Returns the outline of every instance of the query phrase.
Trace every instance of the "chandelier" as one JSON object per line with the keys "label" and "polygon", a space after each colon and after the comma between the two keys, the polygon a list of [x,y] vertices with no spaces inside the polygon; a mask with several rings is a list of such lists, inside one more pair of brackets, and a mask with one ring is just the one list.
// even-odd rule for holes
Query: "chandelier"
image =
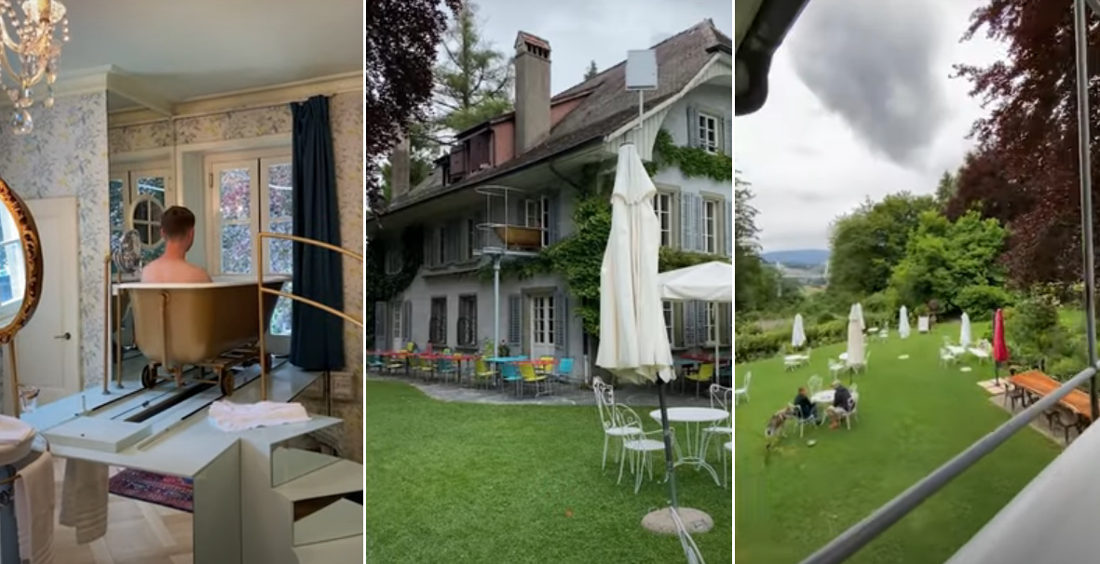
{"label": "chandelier", "polygon": [[[56,81],[58,62],[63,44],[70,39],[66,9],[62,3],[54,0],[0,0],[0,66],[0,87],[7,93],[14,105],[10,123],[14,133],[21,135],[33,130],[33,121],[29,110],[34,104],[34,87],[45,78],[48,94],[41,104],[48,109],[54,105],[53,86]],[[59,29],[61,37],[54,37]]]}

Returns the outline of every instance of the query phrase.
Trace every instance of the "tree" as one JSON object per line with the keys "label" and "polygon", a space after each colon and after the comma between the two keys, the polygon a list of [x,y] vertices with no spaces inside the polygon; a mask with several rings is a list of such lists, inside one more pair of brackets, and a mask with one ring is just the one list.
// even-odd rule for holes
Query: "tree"
{"label": "tree", "polygon": [[892,270],[905,256],[911,232],[919,225],[921,214],[936,208],[936,203],[931,196],[918,196],[905,192],[886,196],[881,202],[875,203],[868,200],[849,215],[841,217],[834,223],[831,238],[831,252],[829,260],[829,291],[851,296],[866,296],[884,290],[888,285]]}
{"label": "tree", "polygon": [[[947,311],[957,311],[972,301],[981,301],[988,292],[983,288],[1002,286],[1003,274],[998,262],[1007,233],[996,219],[983,219],[977,211],[970,211],[953,223],[935,209],[921,213],[918,225],[909,238],[904,257],[893,270],[889,284],[902,304],[924,304],[935,301],[945,306]],[[959,296],[969,296],[965,301]]]}
{"label": "tree", "polygon": [[937,203],[944,207],[949,202],[956,192],[957,188],[957,176],[945,170],[938,183],[935,197]]}
{"label": "tree", "polygon": [[595,77],[599,72],[595,61],[591,60],[589,65],[584,75],[584,80],[588,80]]}
{"label": "tree", "polygon": [[441,113],[436,122],[437,126],[459,132],[512,109],[511,96],[512,78],[510,60],[482,39],[477,20],[477,6],[471,2],[466,4],[456,13],[443,41],[443,59],[436,69],[436,95],[435,102]]}
{"label": "tree", "polygon": [[735,176],[734,207],[734,232],[735,240],[734,257],[735,279],[734,306],[736,311],[743,312],[768,310],[798,301],[801,297],[801,289],[794,282],[784,279],[778,269],[765,263],[759,253],[760,246],[757,240],[760,231],[755,222],[758,211],[750,202],[754,196],[751,189],[751,183],[742,179],[738,170]]}
{"label": "tree", "polygon": [[441,35],[446,28],[446,8],[456,13],[462,6],[461,0],[373,0],[368,2],[365,17],[365,94],[364,113],[365,151],[365,197],[371,210],[381,210],[384,205],[380,167],[382,159],[390,152],[401,132],[407,131],[410,123],[426,119],[426,108],[433,91],[432,67]]}
{"label": "tree", "polygon": [[[1031,203],[1010,221],[1012,240],[1005,258],[1012,280],[1020,285],[1051,281],[1066,281],[1080,277],[1081,262],[1079,192],[1077,166],[1077,112],[1075,66],[1075,40],[1072,3],[1034,2],[1027,0],[988,0],[972,14],[970,28],[962,39],[967,40],[983,29],[988,37],[1005,42],[1007,56],[985,66],[956,65],[956,75],[968,79],[972,85],[971,96],[980,97],[990,113],[975,122],[971,134],[977,138],[980,157],[997,160],[1002,183],[997,195],[971,187],[960,177],[960,192],[981,191],[998,201],[1025,202]],[[1093,177],[1099,172],[1098,144],[1092,143]],[[1090,81],[1090,103],[1094,107],[1100,101],[1094,79]],[[1095,46],[1100,39],[1100,28],[1090,27],[1088,44]],[[1090,79],[1097,76],[1097,66],[1089,69]]]}

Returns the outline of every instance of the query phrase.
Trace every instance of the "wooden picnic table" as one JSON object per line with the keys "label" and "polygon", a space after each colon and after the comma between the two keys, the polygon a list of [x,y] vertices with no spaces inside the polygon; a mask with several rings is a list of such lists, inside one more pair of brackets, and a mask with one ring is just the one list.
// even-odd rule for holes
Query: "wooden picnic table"
{"label": "wooden picnic table", "polygon": [[[1013,385],[1032,393],[1042,396],[1049,395],[1063,384],[1038,370],[1033,370],[1015,374],[1008,379]],[[1091,411],[1089,395],[1076,388],[1058,402],[1068,408],[1087,421],[1091,421]]]}

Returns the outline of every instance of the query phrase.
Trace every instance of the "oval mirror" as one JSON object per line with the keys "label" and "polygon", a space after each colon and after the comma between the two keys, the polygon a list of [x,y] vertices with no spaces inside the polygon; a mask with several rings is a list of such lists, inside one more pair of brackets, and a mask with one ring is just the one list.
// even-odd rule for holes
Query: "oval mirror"
{"label": "oval mirror", "polygon": [[164,205],[152,195],[146,194],[135,199],[131,205],[127,217],[127,229],[136,231],[144,249],[150,249],[155,248],[163,244],[161,235],[160,224],[164,209]]}
{"label": "oval mirror", "polygon": [[17,331],[27,324],[34,312],[40,298],[42,286],[43,267],[40,242],[34,219],[26,205],[4,180],[0,178],[0,201],[3,205],[0,211],[0,343],[9,343]]}

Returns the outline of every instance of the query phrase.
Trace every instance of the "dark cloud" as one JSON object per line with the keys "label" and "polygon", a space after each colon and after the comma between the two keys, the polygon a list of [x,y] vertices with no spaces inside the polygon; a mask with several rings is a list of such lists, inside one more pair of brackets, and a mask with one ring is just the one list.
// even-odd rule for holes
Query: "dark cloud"
{"label": "dark cloud", "polygon": [[794,70],[800,79],[828,109],[840,115],[868,146],[899,164],[910,166],[917,164],[947,118],[943,81],[949,69],[940,67],[937,58],[938,48],[946,42],[933,6],[927,3],[874,0],[811,2],[792,30],[788,43]]}

